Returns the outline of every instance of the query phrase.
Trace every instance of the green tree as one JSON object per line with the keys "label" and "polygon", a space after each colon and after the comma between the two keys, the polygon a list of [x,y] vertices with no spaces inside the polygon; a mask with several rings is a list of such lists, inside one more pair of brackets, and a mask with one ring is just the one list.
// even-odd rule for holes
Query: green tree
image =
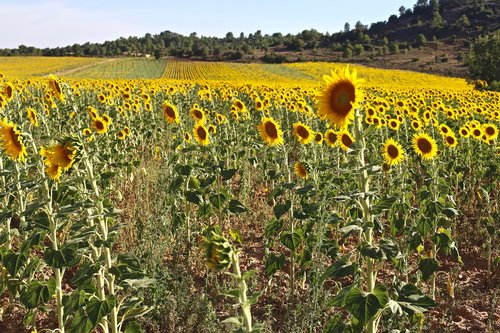
{"label": "green tree", "polygon": [[500,30],[498,30],[491,34],[479,37],[475,42],[471,44],[470,50],[466,58],[466,62],[468,66],[471,78],[484,80],[491,84],[494,81],[500,81]]}

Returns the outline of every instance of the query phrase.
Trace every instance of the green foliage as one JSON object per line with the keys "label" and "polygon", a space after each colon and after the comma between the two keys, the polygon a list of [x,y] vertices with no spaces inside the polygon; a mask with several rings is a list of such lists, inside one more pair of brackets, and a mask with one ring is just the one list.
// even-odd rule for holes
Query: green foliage
{"label": "green foliage", "polygon": [[491,84],[495,81],[500,81],[500,30],[498,30],[491,34],[479,37],[471,46],[468,54],[466,58],[466,63],[468,66],[471,78],[484,80]]}

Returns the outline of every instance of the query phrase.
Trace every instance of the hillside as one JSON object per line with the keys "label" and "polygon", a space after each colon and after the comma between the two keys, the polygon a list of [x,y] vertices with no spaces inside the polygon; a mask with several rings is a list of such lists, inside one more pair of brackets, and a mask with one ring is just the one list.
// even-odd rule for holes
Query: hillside
{"label": "hillside", "polygon": [[195,33],[185,36],[167,30],[155,35],[147,34],[143,37],[128,37],[102,43],[87,43],[49,49],[42,49],[21,45],[16,49],[0,49],[0,56],[14,56],[21,55],[111,57],[123,56],[163,58],[169,57],[193,60],[276,63],[291,62],[318,61],[354,62],[384,68],[404,69],[463,77],[467,76],[467,70],[462,60],[470,45],[478,36],[499,30],[500,24],[500,3],[495,0],[418,0],[412,8],[401,7],[385,21],[376,22],[366,25],[359,21],[353,27],[346,22],[344,30],[333,34],[319,32],[315,29],[305,30],[296,35],[277,33],[270,35],[264,35],[259,31],[246,35],[242,32],[238,37],[229,31],[224,38],[199,36]]}

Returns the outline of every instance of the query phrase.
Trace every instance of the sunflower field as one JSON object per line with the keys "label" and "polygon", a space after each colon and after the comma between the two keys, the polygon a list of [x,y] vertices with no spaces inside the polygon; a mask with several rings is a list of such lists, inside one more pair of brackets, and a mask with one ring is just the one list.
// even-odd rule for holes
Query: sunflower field
{"label": "sunflower field", "polygon": [[491,332],[500,330],[499,257],[500,93],[479,91],[462,79],[327,63],[269,65],[120,59],[59,65],[19,67],[16,73],[7,70],[9,64],[0,58],[0,273],[1,332],[320,332]]}

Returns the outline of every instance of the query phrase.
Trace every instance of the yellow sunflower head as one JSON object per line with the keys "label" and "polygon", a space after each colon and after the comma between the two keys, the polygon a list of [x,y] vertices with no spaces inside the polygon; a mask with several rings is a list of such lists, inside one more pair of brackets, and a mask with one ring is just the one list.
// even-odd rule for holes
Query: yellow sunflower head
{"label": "yellow sunflower head", "polygon": [[208,130],[204,127],[202,123],[198,123],[194,126],[193,131],[193,133],[196,140],[200,145],[207,145],[210,143]]}
{"label": "yellow sunflower head", "polygon": [[321,145],[323,141],[323,134],[321,132],[317,132],[315,135],[314,139],[317,144]]}
{"label": "yellow sunflower head", "polygon": [[22,141],[21,132],[17,129],[15,124],[6,120],[7,119],[1,120],[0,118],[0,145],[7,156],[8,155],[13,161],[19,161],[24,162],[27,155],[27,151],[25,146]]}
{"label": "yellow sunflower head", "polygon": [[268,117],[264,117],[261,122],[258,126],[259,131],[262,138],[268,146],[281,145],[284,143],[282,135],[283,134],[278,123],[272,118]]}
{"label": "yellow sunflower head", "polygon": [[122,140],[124,140],[126,137],[126,135],[124,131],[122,130],[120,130],[116,135],[117,139]]}
{"label": "yellow sunflower head", "polygon": [[443,135],[444,144],[445,143],[447,147],[452,148],[456,147],[458,143],[456,136],[453,134]]}
{"label": "yellow sunflower head", "polygon": [[300,122],[294,124],[293,128],[293,132],[296,137],[301,144],[307,144],[311,143],[314,139],[314,134],[310,127]]}
{"label": "yellow sunflower head", "polygon": [[337,134],[334,130],[330,129],[325,134],[324,139],[327,144],[331,147],[333,147],[337,145],[338,144],[337,139]]}
{"label": "yellow sunflower head", "polygon": [[197,107],[193,107],[190,111],[190,113],[194,120],[199,123],[204,123],[205,119],[205,115],[204,111]]}
{"label": "yellow sunflower head", "polygon": [[166,101],[166,102],[163,103],[162,107],[165,120],[171,124],[175,123],[179,125],[180,121],[177,111],[177,108],[173,105]]}
{"label": "yellow sunflower head", "polygon": [[464,126],[462,126],[459,130],[460,135],[464,138],[468,138],[470,135],[470,131],[468,127]]}
{"label": "yellow sunflower head", "polygon": [[388,139],[383,146],[382,150],[384,159],[386,164],[390,166],[398,164],[404,159],[404,151],[402,147],[399,143],[392,139]]}
{"label": "yellow sunflower head", "polygon": [[27,111],[27,116],[31,123],[34,127],[38,127],[38,120],[37,113],[35,110],[35,109],[28,107],[26,111]]}
{"label": "yellow sunflower head", "polygon": [[413,146],[414,150],[418,155],[422,157],[422,159],[429,160],[433,158],[437,155],[437,145],[435,140],[426,133],[416,133],[413,137]]}
{"label": "yellow sunflower head", "polygon": [[72,166],[76,159],[78,150],[72,139],[66,139],[63,143],[59,143],[49,147],[42,147],[40,150],[40,155],[45,157],[45,164],[49,166],[52,165],[57,165],[63,170],[68,170]]}
{"label": "yellow sunflower head", "polygon": [[351,135],[350,133],[345,130],[343,130],[338,133],[337,134],[337,140],[341,148],[345,150],[349,150],[347,149],[354,143],[354,139]]}
{"label": "yellow sunflower head", "polygon": [[184,132],[184,133],[183,137],[185,142],[188,143],[190,143],[191,139],[191,134],[188,132]]}
{"label": "yellow sunflower head", "polygon": [[486,136],[488,140],[495,140],[498,136],[499,131],[496,125],[492,123],[486,123],[488,124],[483,124],[482,127],[483,132]]}
{"label": "yellow sunflower head", "polygon": [[294,168],[295,174],[299,177],[303,179],[307,179],[308,177],[308,169],[309,169],[307,165],[299,161],[295,163]]}
{"label": "yellow sunflower head", "polygon": [[354,116],[355,109],[362,99],[362,93],[359,87],[362,80],[357,78],[357,70],[350,72],[348,66],[340,70],[331,72],[331,76],[325,75],[322,77],[327,84],[323,92],[319,97],[319,103],[318,116],[322,119],[327,119],[331,124],[335,124],[340,128],[346,128]]}
{"label": "yellow sunflower head", "polygon": [[103,118],[98,116],[99,117],[94,118],[93,122],[93,126],[97,133],[99,134],[103,134],[107,132],[108,128],[108,122],[106,122]]}

